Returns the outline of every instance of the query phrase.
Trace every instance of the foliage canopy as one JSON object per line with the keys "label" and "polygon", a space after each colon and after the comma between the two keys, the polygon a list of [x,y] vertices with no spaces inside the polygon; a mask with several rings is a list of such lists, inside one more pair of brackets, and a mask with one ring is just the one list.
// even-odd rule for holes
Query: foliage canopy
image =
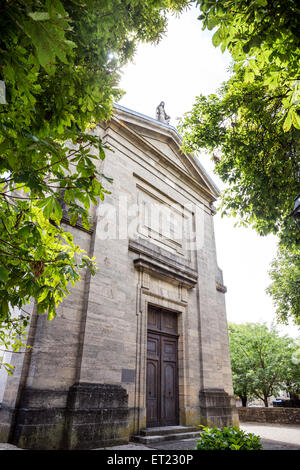
{"label": "foliage canopy", "polygon": [[289,130],[292,125],[300,129],[300,123],[299,106],[300,92],[299,71],[300,43],[299,31],[300,27],[300,9],[297,0],[253,0],[249,1],[239,0],[199,0],[195,3],[200,6],[201,14],[199,18],[203,23],[203,29],[207,28],[211,30],[217,28],[212,39],[214,45],[221,47],[223,52],[226,48],[230,52],[234,61],[234,71],[238,73],[242,68],[245,72],[244,81],[250,83],[254,81],[255,77],[260,77],[262,84],[271,93],[279,87],[286,90],[281,100],[283,108],[284,130]]}
{"label": "foliage canopy", "polygon": [[192,110],[185,115],[185,119],[181,124],[185,148],[191,151],[203,148],[213,153],[215,164],[215,171],[228,186],[224,191],[220,208],[223,215],[239,216],[242,224],[251,225],[262,235],[277,233],[284,244],[295,244],[299,242],[299,230],[290,216],[293,207],[295,195],[299,189],[299,130],[292,128],[286,132],[282,129],[281,114],[281,97],[284,92],[281,88],[274,90],[274,94],[270,95],[260,79],[256,78],[252,84],[244,83],[243,78],[246,72],[240,71],[223,85],[218,95],[199,96]]}
{"label": "foliage canopy", "polygon": [[300,393],[300,373],[299,366],[293,362],[293,354],[299,347],[294,340],[285,336],[281,338],[275,328],[270,329],[264,324],[253,324],[249,323],[240,325],[231,323],[229,326],[229,334],[231,361],[233,380],[234,393],[240,397],[244,406],[246,406],[247,399],[254,397],[261,399],[268,407],[268,398],[275,395],[281,390],[286,390],[287,392]]}
{"label": "foliage canopy", "polygon": [[296,248],[292,250],[283,247],[278,250],[277,257],[273,260],[269,274],[272,282],[266,291],[273,297],[276,307],[276,313],[278,321],[282,323],[287,323],[289,319],[293,319],[296,325],[300,325],[300,251]]}

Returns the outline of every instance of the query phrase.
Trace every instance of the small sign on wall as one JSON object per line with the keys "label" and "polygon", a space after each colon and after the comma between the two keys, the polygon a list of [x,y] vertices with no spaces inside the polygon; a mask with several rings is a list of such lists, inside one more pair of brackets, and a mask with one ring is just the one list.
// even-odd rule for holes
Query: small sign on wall
{"label": "small sign on wall", "polygon": [[135,381],[136,372],[135,370],[127,369],[122,369],[122,383],[134,383]]}

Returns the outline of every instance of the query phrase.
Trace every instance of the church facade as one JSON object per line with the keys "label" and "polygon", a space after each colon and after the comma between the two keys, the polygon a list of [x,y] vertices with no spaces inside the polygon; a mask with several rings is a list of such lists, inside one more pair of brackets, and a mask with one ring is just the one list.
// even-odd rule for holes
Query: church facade
{"label": "church facade", "polygon": [[98,124],[94,130],[108,147],[101,170],[107,177],[113,177],[113,183],[107,188],[110,192],[91,215],[94,221],[89,232],[79,225],[71,228],[66,217],[64,222],[78,244],[97,259],[99,269],[92,278],[88,273],[64,301],[55,320],[48,323],[45,316],[38,316],[33,308],[28,340],[33,349],[28,353],[14,357],[15,373],[11,376],[1,378],[0,440],[33,449],[88,449],[126,443],[146,428],[165,426],[196,426],[200,424],[223,426],[239,423],[233,394],[223,282],[222,273],[217,264],[213,224],[214,202],[218,196],[218,190],[199,163],[190,155],[184,155],[180,149],[182,142],[175,128],[162,119],[157,120],[116,105],[111,122]]}

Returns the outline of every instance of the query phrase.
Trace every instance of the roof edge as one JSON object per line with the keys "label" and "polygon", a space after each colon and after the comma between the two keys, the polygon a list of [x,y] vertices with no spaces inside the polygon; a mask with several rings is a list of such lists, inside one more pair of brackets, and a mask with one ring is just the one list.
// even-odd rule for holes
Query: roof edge
{"label": "roof edge", "polygon": [[[175,133],[179,141],[183,144],[183,140],[177,129],[169,124],[161,122],[156,119],[139,112],[138,112],[116,103],[112,103],[114,108],[124,112],[143,119],[165,129],[168,129]],[[196,164],[207,179],[207,181],[213,188],[216,192],[219,197],[221,192],[217,185],[214,182],[204,167],[201,163],[198,156],[194,154],[190,153],[189,155],[192,157]]]}

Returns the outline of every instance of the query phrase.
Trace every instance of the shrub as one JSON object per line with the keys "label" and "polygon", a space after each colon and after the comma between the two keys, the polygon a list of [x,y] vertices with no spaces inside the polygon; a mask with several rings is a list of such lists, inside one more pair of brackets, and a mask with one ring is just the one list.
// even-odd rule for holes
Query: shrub
{"label": "shrub", "polygon": [[260,437],[251,433],[246,433],[235,426],[220,429],[216,427],[210,428],[201,425],[202,431],[199,439],[196,439],[197,443],[195,450],[261,450],[262,446],[260,442]]}

